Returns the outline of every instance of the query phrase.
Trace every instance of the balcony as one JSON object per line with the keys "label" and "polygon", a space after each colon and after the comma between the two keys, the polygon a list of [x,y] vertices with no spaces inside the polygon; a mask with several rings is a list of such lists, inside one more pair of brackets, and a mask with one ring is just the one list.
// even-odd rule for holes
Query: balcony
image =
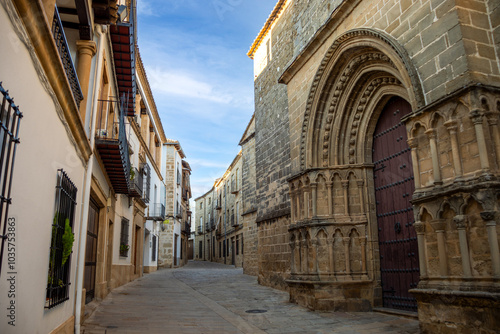
{"label": "balcony", "polygon": [[219,200],[217,200],[215,205],[215,209],[217,210],[221,210],[222,209],[221,204]]}
{"label": "balcony", "polygon": [[197,232],[200,234],[204,233],[203,232],[203,225],[202,227],[201,225],[197,227]]}
{"label": "balcony", "polygon": [[187,234],[187,235],[191,234],[191,225],[187,222],[184,223],[183,233]]}
{"label": "balcony", "polygon": [[124,95],[126,98],[126,102],[124,105],[124,112],[126,116],[135,116],[136,82],[136,70],[135,47],[135,40],[134,35],[135,31],[134,24],[134,6],[131,6],[131,10],[128,16],[129,18],[129,22],[119,22],[115,25],[110,25],[110,31],[116,75],[120,95]]}
{"label": "balcony", "polygon": [[176,215],[176,218],[182,219],[183,215],[183,210],[181,206],[177,211],[175,217]]}
{"label": "balcony", "polygon": [[162,221],[165,219],[165,207],[163,204],[159,203],[154,203],[156,204],[150,204],[149,207],[149,215],[145,218],[149,220]]}
{"label": "balcony", "polygon": [[142,173],[136,168],[135,167],[131,167],[130,172],[129,191],[130,189],[129,196],[132,197],[142,197],[143,195],[143,181],[144,181]]}
{"label": "balcony", "polygon": [[130,180],[130,166],[128,146],[126,135],[125,122],[122,110],[117,101],[105,100],[99,100],[99,112],[96,127],[96,146],[115,193],[120,194],[129,194]]}
{"label": "balcony", "polygon": [[54,14],[52,25],[52,32],[59,54],[62,63],[69,83],[72,91],[72,94],[78,108],[79,108],[80,103],[83,99],[83,94],[81,89],[76,71],[71,57],[69,48],[62,25],[57,7],[56,6]]}
{"label": "balcony", "polygon": [[92,6],[94,13],[94,17],[95,23],[104,25],[115,24],[118,18],[118,8],[116,0],[92,0]]}

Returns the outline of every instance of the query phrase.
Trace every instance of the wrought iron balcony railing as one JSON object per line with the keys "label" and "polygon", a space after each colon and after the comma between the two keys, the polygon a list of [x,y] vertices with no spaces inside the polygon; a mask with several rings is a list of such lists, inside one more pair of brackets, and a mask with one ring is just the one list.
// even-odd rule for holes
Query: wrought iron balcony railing
{"label": "wrought iron balcony railing", "polygon": [[203,232],[203,225],[202,227],[201,225],[197,227],[197,230],[199,234],[202,234]]}
{"label": "wrought iron balcony railing", "polygon": [[157,220],[161,221],[165,219],[165,206],[161,203],[157,203],[153,204],[149,204],[149,214],[147,218],[149,220]]}
{"label": "wrought iron balcony railing", "polygon": [[184,226],[183,232],[186,234],[190,234],[191,232],[191,227],[190,223],[186,222],[185,221]]}
{"label": "wrought iron balcony railing", "polygon": [[142,197],[143,193],[143,180],[144,182],[143,174],[137,168],[133,167],[131,167],[130,174],[129,188],[130,188],[129,196],[132,197]]}
{"label": "wrought iron balcony railing", "polygon": [[52,26],[52,32],[60,57],[62,63],[76,103],[77,107],[79,107],[80,103],[83,99],[83,94],[81,89],[76,71],[73,63],[68,45],[60,18],[58,10],[56,5],[54,13],[53,21]]}
{"label": "wrought iron balcony railing", "polygon": [[130,178],[130,166],[128,142],[126,136],[125,121],[123,111],[123,103],[124,97],[119,105],[117,101],[105,100],[99,100],[99,114],[97,115],[96,136],[96,146],[103,162],[107,173],[115,192],[119,194],[129,194]]}

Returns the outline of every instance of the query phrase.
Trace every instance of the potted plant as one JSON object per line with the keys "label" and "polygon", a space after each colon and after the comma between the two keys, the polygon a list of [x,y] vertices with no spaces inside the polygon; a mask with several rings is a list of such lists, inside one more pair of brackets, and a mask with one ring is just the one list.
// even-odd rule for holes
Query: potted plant
{"label": "potted plant", "polygon": [[128,251],[130,247],[129,245],[125,244],[120,244],[120,255],[123,256],[127,256]]}

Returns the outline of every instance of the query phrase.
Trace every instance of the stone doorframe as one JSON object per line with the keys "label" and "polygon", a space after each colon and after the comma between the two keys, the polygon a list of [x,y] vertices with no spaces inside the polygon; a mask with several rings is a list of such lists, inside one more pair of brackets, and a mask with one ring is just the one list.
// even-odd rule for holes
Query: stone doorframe
{"label": "stone doorframe", "polygon": [[373,135],[380,113],[391,97],[398,96],[409,102],[413,110],[419,109],[424,103],[422,88],[413,65],[405,50],[389,36],[371,29],[357,29],[348,32],[339,37],[326,52],[312,83],[304,114],[300,138],[300,172],[289,179],[292,223],[289,229],[291,253],[291,276],[288,282],[292,300],[314,309],[343,310],[369,310],[373,307],[381,305],[380,279],[377,224],[373,176],[372,149]]}

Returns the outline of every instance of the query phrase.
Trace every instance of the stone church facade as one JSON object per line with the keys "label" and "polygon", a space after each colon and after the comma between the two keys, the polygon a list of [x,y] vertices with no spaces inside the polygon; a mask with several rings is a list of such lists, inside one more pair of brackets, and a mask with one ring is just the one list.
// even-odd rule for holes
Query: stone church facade
{"label": "stone church facade", "polygon": [[258,243],[258,275],[260,283],[289,291],[291,300],[316,310],[368,311],[379,306],[418,313],[423,332],[473,332],[480,329],[491,334],[500,327],[500,256],[499,252],[500,138],[498,123],[500,112],[500,3],[493,0],[391,0],[315,1],[279,0],[248,54],[255,62],[255,142]]}

